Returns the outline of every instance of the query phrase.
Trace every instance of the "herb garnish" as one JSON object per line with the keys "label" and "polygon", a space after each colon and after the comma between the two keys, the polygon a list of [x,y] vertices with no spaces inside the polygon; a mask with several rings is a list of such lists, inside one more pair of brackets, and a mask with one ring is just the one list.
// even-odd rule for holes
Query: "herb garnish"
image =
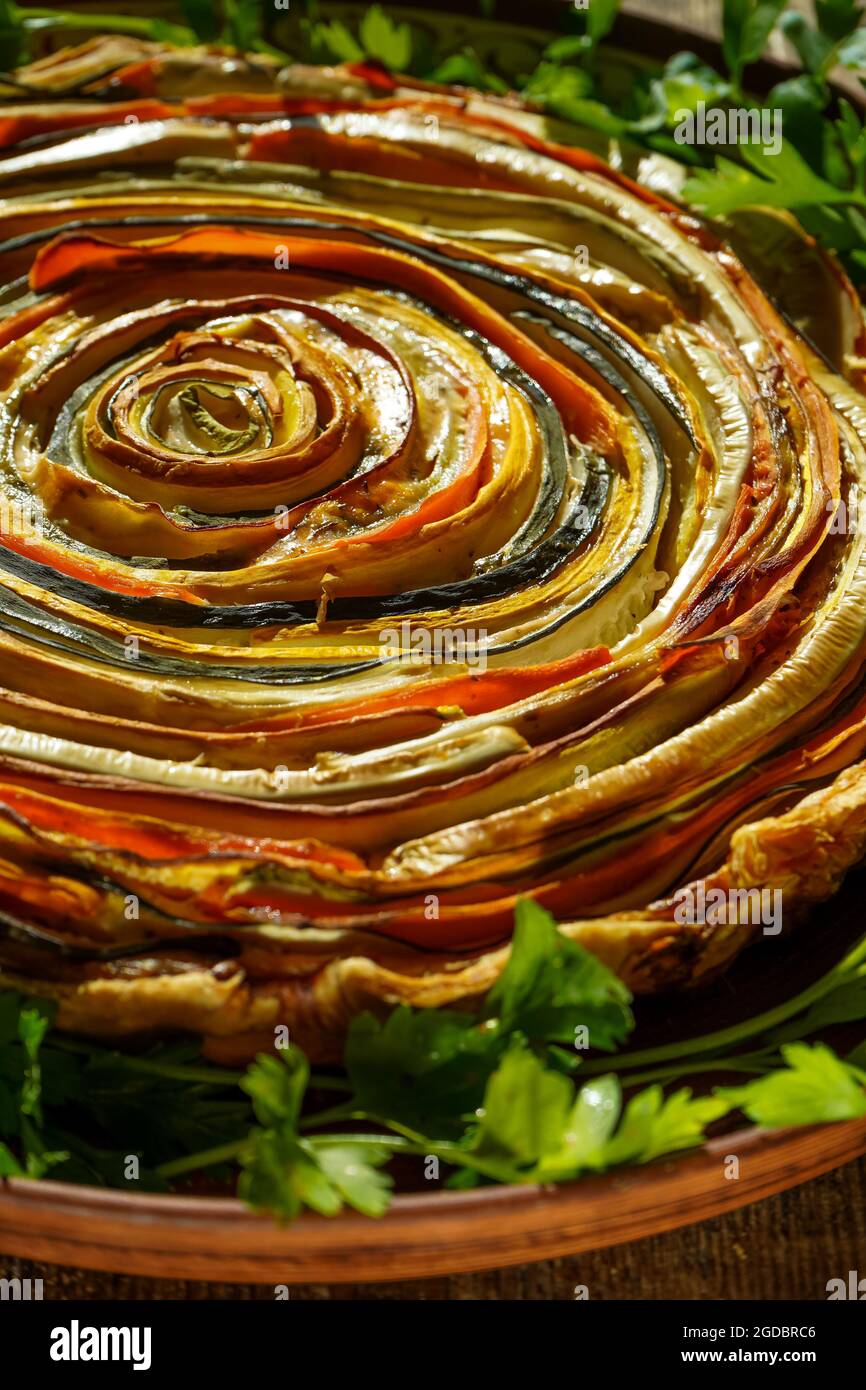
{"label": "herb garnish", "polygon": [[[828,974],[786,1004],[716,1034],[655,1049],[599,1055],[624,1044],[633,1027],[627,989],[603,964],[558,932],[550,916],[534,903],[521,902],[508,966],[474,1015],[448,1010],[398,1008],[382,1021],[366,1013],[353,1020],[346,1043],[345,1076],[312,1072],[302,1051],[292,1045],[261,1056],[244,1072],[221,1069],[200,1058],[194,1043],[163,1044],[142,1054],[109,1050],[50,1030],[50,1009],[7,991],[0,999],[0,1175],[40,1177],[163,1190],[195,1173],[237,1179],[243,1200],[286,1221],[306,1207],[329,1216],[348,1205],[372,1217],[386,1211],[393,1183],[386,1166],[397,1156],[438,1160],[450,1170],[449,1186],[564,1181],[624,1164],[642,1163],[700,1145],[714,1123],[735,1110],[769,1128],[855,1118],[866,1115],[866,1074],[860,1049],[841,1059],[824,1043],[803,1040],[835,1023],[866,1020],[866,937]],[[715,1069],[754,1078],[697,1095],[690,1086],[664,1089],[675,1078],[707,1079]],[[569,1045],[586,1028],[591,1056]],[[322,1109],[324,1091],[342,1092],[343,1099]],[[130,1177],[129,1157],[138,1157],[137,1176]]]}

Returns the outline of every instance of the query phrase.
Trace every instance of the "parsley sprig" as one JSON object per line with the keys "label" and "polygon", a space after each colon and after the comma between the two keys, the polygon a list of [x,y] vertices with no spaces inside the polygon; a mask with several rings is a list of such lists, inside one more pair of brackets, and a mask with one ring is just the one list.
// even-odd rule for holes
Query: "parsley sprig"
{"label": "parsley sprig", "polygon": [[[331,1216],[347,1205],[371,1217],[381,1216],[391,1200],[393,1160],[444,1164],[450,1186],[563,1181],[693,1148],[703,1143],[711,1126],[737,1110],[764,1127],[853,1119],[866,1114],[866,1041],[843,1059],[815,1036],[838,1024],[866,1021],[866,937],[831,970],[790,1001],[719,1032],[653,1049],[628,1050],[634,1023],[628,992],[618,978],[578,944],[565,938],[541,907],[526,900],[518,905],[513,944],[506,969],[475,1011],[398,1008],[382,1019],[364,1013],[350,1025],[342,1074],[311,1070],[304,1054],[292,1045],[259,1056],[244,1072],[218,1068],[201,1058],[194,1043],[162,1044],[141,1054],[109,1049],[55,1031],[47,1005],[7,992],[0,997],[0,1175],[63,1179],[165,1190],[203,1174],[230,1181],[249,1205],[290,1221],[306,1208]],[[707,1088],[714,1071],[752,1076],[741,1085]]]}
{"label": "parsley sprig", "polygon": [[[866,78],[866,25],[860,0],[816,0],[813,20],[784,0],[720,0],[723,70],[717,70],[688,51],[677,52],[661,67],[637,55],[624,55],[609,45],[621,0],[594,0],[584,11],[562,5],[563,33],[539,50],[526,42],[502,41],[480,54],[470,43],[454,49],[449,22],[407,20],[380,3],[370,4],[357,21],[332,14],[320,0],[305,0],[274,17],[266,34],[262,0],[178,0],[177,21],[37,7],[0,0],[0,65],[10,68],[36,54],[42,33],[118,32],[182,46],[208,42],[303,63],[371,63],[433,83],[458,84],[498,94],[513,89],[551,115],[620,141],[628,141],[672,157],[693,170],[681,196],[706,215],[729,220],[744,210],[761,205],[791,211],[821,245],[836,253],[859,282],[866,272],[866,129],[856,105],[833,91],[831,75],[845,69],[858,84]],[[762,101],[765,108],[782,112],[785,141],[779,155],[768,155],[745,144],[720,151],[676,142],[676,130],[684,112],[696,111],[699,101],[712,108],[757,104],[748,93],[748,75],[774,32],[783,34],[803,70],[778,82]],[[489,18],[496,7],[479,0],[479,15]]]}

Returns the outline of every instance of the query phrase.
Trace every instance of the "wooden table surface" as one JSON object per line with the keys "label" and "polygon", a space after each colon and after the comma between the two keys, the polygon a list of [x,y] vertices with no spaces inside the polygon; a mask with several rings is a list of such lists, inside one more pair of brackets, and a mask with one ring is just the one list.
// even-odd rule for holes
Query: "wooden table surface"
{"label": "wooden table surface", "polygon": [[[826,1282],[856,1269],[866,1276],[866,1158],[781,1195],[690,1228],[588,1254],[501,1271],[425,1281],[342,1286],[309,1285],[293,1287],[290,1297],[302,1300],[483,1300],[488,1299],[573,1300],[576,1286],[585,1286],[591,1299],[757,1299],[761,1300],[826,1299]],[[274,1287],[109,1276],[0,1257],[0,1276],[43,1278],[46,1299],[98,1299],[245,1300],[274,1298]],[[624,8],[717,34],[720,0],[625,0]],[[785,42],[776,39],[769,51],[784,57]],[[807,0],[788,0],[798,8],[807,8]]]}

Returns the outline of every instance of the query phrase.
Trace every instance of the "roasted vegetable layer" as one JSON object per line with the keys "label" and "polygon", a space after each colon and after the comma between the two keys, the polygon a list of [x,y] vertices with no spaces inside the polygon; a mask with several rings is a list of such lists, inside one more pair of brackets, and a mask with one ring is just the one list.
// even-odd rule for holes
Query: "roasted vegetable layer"
{"label": "roasted vegetable layer", "polygon": [[864,847],[866,559],[857,508],[866,472],[863,319],[854,291],[834,265],[819,263],[832,297],[820,356],[714,232],[628,175],[575,143],[576,134],[507,100],[404,84],[365,69],[284,69],[264,58],[229,78],[202,52],[191,93],[187,55],[113,38],[20,71],[0,124],[0,961],[5,981],[60,999],[59,1025],[109,1036],[163,1026],[198,1029],[219,1052],[243,1055],[282,1021],[313,1056],[330,1056],[353,1011],[405,1002],[469,1006],[503,968],[516,899],[531,896],[639,991],[695,984],[721,969],[761,925],[752,914],[680,921],[683,885],[783,892],[787,920],[832,891]]}

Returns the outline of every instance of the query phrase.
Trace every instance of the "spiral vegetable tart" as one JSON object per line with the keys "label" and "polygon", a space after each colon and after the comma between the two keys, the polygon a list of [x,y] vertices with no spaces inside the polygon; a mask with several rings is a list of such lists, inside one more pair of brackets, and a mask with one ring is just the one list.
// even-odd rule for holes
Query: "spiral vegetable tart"
{"label": "spiral vegetable tart", "polygon": [[400,1003],[469,1008],[504,968],[516,900],[531,896],[639,993],[694,985],[713,977],[762,927],[749,910],[683,921],[682,889],[720,890],[743,908],[757,890],[782,893],[786,925],[834,891],[866,842],[866,554],[856,512],[866,470],[863,319],[856,293],[836,265],[821,257],[821,341],[788,318],[718,234],[656,190],[647,167],[611,167],[570,129],[509,100],[411,83],[362,66],[313,70],[111,38],[20,69],[0,117],[0,597],[0,979],[57,1002],[59,1027],[105,1037],[173,1027],[201,1033],[211,1056],[247,1057],[282,1023],[313,1058],[333,1058],[351,1015]]}

